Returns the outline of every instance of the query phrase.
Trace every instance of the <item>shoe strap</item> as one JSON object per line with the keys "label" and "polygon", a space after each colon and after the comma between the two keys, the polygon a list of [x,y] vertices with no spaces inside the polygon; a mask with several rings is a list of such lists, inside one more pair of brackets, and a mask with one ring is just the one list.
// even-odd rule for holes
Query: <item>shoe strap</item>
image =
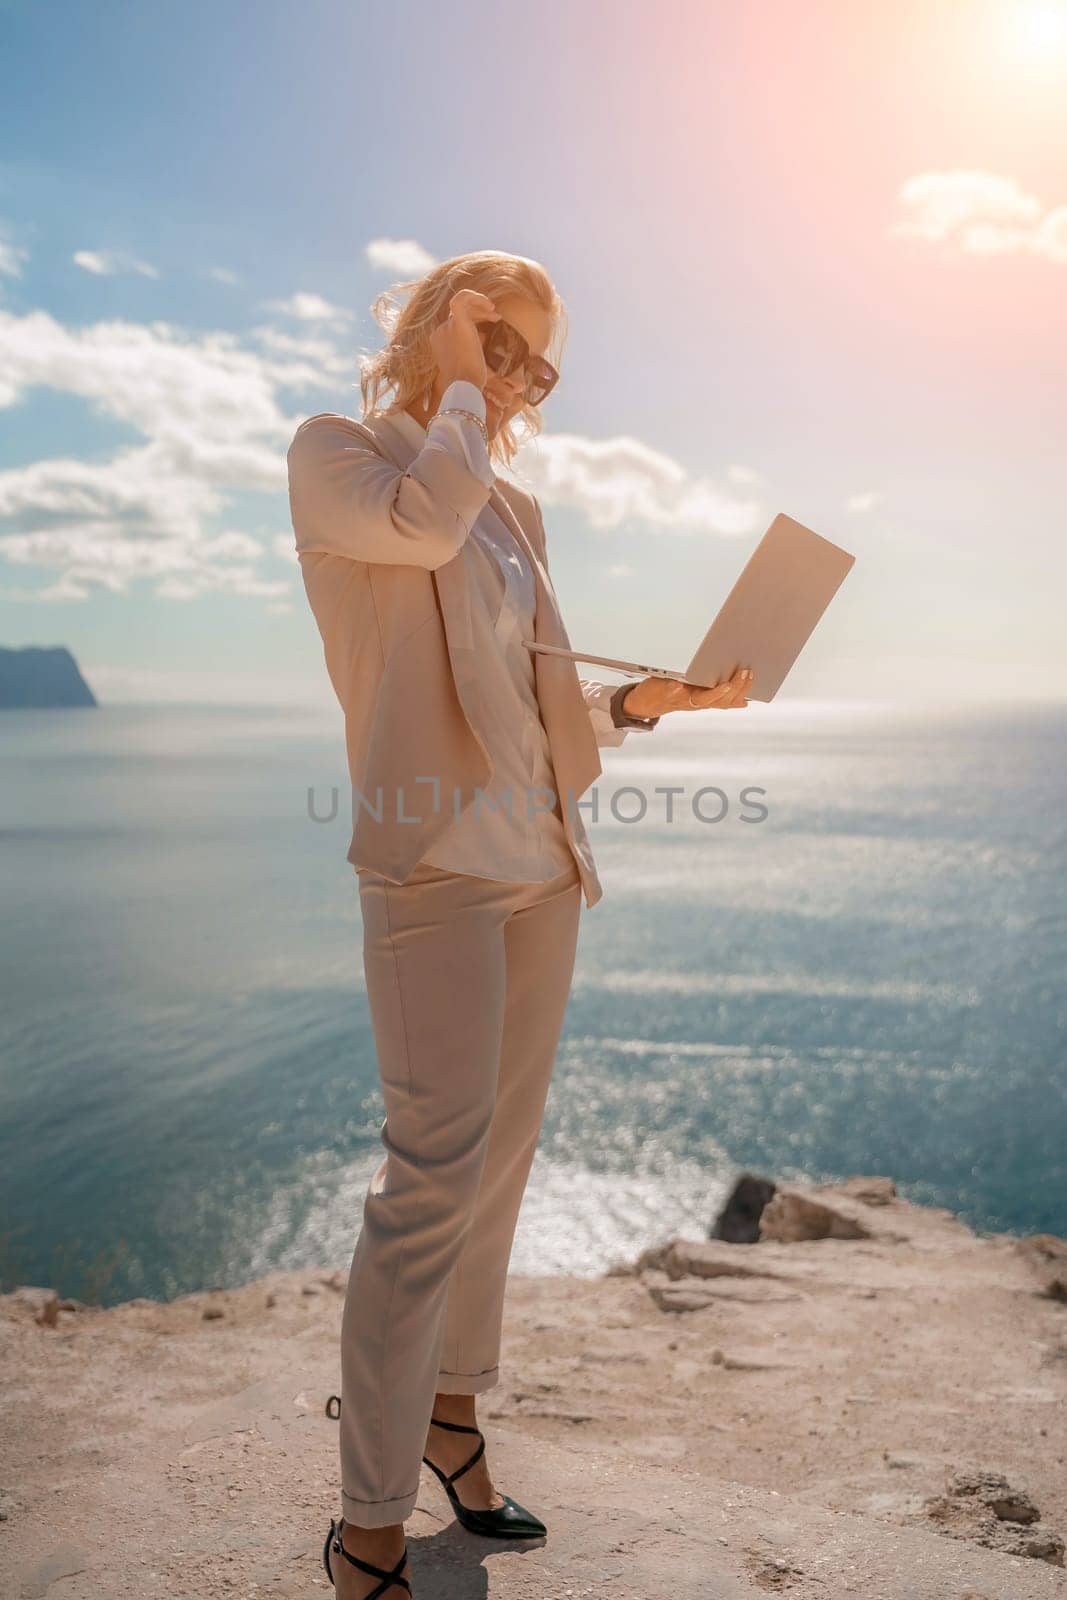
{"label": "shoe strap", "polygon": [[431,1424],[444,1428],[450,1431],[464,1432],[474,1434],[478,1434],[482,1431],[479,1428],[466,1425],[457,1424],[441,1420],[431,1416],[430,1420]]}
{"label": "shoe strap", "polygon": [[450,1431],[463,1432],[479,1435],[479,1445],[466,1463],[454,1472],[448,1475],[445,1480],[448,1484],[452,1484],[475,1464],[484,1453],[486,1445],[484,1436],[479,1428],[440,1421],[432,1417],[431,1422]]}
{"label": "shoe strap", "polygon": [[389,1587],[400,1586],[411,1595],[410,1581],[398,1575],[408,1557],[406,1544],[400,1559],[390,1572],[354,1556],[344,1547],[341,1536],[343,1524],[343,1517],[338,1524],[330,1548],[340,1554],[351,1564],[370,1575],[385,1579],[383,1583],[379,1585],[367,1596],[365,1600],[377,1600]]}

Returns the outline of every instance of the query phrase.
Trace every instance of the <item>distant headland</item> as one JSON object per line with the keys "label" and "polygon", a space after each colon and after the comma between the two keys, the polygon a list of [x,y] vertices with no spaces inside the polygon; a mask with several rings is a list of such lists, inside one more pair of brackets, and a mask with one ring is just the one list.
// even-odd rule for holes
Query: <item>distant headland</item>
{"label": "distant headland", "polygon": [[83,677],[73,656],[65,647],[27,647],[15,649],[0,646],[0,710],[22,708],[97,707],[97,700]]}

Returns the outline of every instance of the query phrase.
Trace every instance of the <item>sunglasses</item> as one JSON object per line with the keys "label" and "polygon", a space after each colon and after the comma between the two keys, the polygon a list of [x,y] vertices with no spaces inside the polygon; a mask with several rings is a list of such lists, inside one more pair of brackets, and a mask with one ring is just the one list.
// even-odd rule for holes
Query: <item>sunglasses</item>
{"label": "sunglasses", "polygon": [[488,330],[480,335],[487,368],[498,375],[507,376],[524,365],[526,373],[525,403],[535,407],[544,400],[558,382],[559,372],[543,357],[532,355],[525,339],[519,331],[501,318],[496,322],[488,325]]}

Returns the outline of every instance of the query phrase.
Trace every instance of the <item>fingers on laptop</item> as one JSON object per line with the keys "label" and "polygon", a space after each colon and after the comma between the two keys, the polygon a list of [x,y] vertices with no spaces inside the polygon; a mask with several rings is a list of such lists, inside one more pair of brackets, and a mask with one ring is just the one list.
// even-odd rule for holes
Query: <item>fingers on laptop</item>
{"label": "fingers on laptop", "polygon": [[746,690],[751,680],[751,669],[739,667],[730,677],[709,688],[691,688],[685,685],[679,685],[685,692],[685,701],[696,709],[713,707],[721,709],[741,708],[747,705]]}

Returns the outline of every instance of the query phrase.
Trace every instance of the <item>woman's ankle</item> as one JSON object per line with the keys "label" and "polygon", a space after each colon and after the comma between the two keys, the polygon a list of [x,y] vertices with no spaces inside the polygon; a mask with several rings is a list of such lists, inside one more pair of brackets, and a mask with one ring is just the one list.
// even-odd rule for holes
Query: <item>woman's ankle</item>
{"label": "woman's ankle", "polygon": [[363,1527],[345,1519],[342,1531],[342,1541],[346,1549],[355,1554],[361,1554],[368,1560],[374,1561],[376,1552],[384,1556],[391,1556],[393,1563],[398,1558],[405,1541],[404,1523],[375,1527]]}
{"label": "woman's ankle", "polygon": [[434,1416],[448,1421],[465,1422],[475,1420],[475,1407],[476,1397],[472,1395],[449,1393],[436,1393],[432,1410]]}

